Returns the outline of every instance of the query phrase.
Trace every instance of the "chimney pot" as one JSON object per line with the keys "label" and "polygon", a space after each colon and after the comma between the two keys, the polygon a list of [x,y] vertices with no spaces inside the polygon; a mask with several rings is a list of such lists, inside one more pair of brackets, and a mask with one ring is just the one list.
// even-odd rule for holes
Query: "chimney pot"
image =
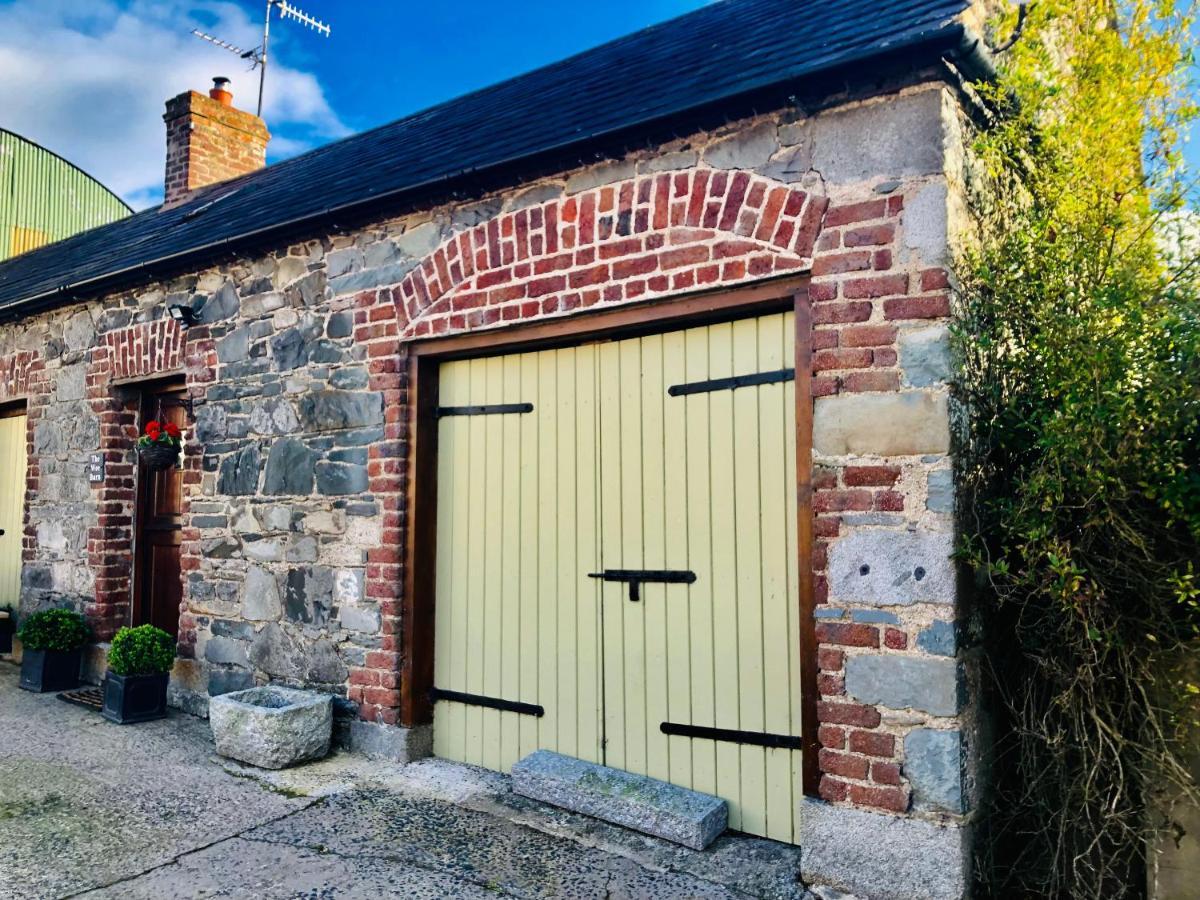
{"label": "chimney pot", "polygon": [[233,95],[229,89],[230,79],[221,76],[213,77],[213,86],[209,92],[209,96],[223,105],[227,107],[232,107]]}

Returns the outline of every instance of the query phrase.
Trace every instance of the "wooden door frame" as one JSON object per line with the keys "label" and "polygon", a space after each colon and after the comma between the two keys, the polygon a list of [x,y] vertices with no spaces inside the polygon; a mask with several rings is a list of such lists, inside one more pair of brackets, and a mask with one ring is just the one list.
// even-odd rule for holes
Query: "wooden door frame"
{"label": "wooden door frame", "polygon": [[[132,626],[141,618],[138,608],[141,587],[139,580],[143,577],[141,557],[141,533],[147,499],[142,489],[143,478],[146,474],[135,460],[134,469],[134,514],[130,531],[130,553],[131,565],[127,625]],[[137,426],[139,433],[145,428],[144,409],[149,398],[165,394],[188,394],[185,376],[180,372],[144,378],[116,385],[124,396],[137,400]],[[184,575],[181,570],[181,588]]]}
{"label": "wooden door frame", "polygon": [[758,283],[747,287],[704,292],[549,320],[446,337],[415,340],[407,344],[408,404],[405,565],[400,642],[400,725],[411,727],[432,722],[432,705],[427,696],[433,686],[436,554],[438,369],[441,363],[456,359],[492,356],[650,334],[789,310],[795,312],[796,482],[800,629],[802,776],[804,793],[814,797],[819,779],[817,729],[817,651],[814,619],[812,477],[811,317],[807,275]]}

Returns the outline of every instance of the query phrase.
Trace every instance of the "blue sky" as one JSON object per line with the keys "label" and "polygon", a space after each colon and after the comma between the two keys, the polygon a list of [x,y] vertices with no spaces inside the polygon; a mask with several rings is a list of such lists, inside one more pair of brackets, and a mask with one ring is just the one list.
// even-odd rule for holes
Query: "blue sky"
{"label": "blue sky", "polygon": [[[706,0],[610,0],[588,3],[535,0],[501,3],[460,0],[455,3],[410,3],[397,0],[292,0],[296,5],[333,26],[327,39],[292,21],[272,21],[271,60],[265,115],[273,135],[270,157],[276,160],[393,119],[705,5]],[[0,82],[6,86],[0,108],[0,125],[38,141],[82,166],[139,208],[160,200],[164,135],[161,117],[164,100],[186,89],[206,90],[214,74],[233,78],[236,104],[253,110],[258,78],[238,58],[189,35],[195,26],[247,48],[259,43],[263,3],[255,0],[0,0]],[[1187,151],[1193,167],[1200,172],[1200,131]]]}
{"label": "blue sky", "polygon": [[[413,3],[384,0],[293,0],[294,4],[333,26],[328,39],[294,22],[273,19],[265,115],[273,136],[268,156],[274,161],[385,122],[702,6],[707,0],[611,0],[588,4],[527,0],[503,4],[464,0],[454,3]],[[6,85],[0,107],[0,125],[39,142],[75,162],[139,208],[160,201],[164,136],[161,116],[165,99],[187,89],[207,90],[213,74],[231,77],[237,106],[253,110],[258,78],[239,58],[189,35],[195,26],[248,49],[260,43],[263,4],[257,0],[0,0],[0,83]]]}

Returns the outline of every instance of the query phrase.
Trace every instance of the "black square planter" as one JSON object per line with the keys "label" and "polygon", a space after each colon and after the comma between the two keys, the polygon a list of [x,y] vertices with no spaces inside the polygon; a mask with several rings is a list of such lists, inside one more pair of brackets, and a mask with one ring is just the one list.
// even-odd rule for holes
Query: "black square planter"
{"label": "black square planter", "polygon": [[12,641],[15,630],[15,624],[10,614],[9,616],[0,616],[0,653],[12,653]]}
{"label": "black square planter", "polygon": [[104,682],[104,698],[102,714],[106,719],[121,724],[136,723],[165,717],[169,673],[142,675],[118,675],[109,671]]}
{"label": "black square planter", "polygon": [[25,649],[23,653],[19,686],[23,689],[36,692],[55,692],[78,687],[82,656],[82,650],[63,651],[35,650]]}

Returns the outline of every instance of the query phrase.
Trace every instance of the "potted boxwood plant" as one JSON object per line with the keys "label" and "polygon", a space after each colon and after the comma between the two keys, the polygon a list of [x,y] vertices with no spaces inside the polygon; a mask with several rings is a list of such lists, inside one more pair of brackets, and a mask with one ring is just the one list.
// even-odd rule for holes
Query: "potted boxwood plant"
{"label": "potted boxwood plant", "polygon": [[16,614],[11,605],[0,606],[0,653],[12,653],[12,639],[15,629]]}
{"label": "potted boxwood plant", "polygon": [[123,627],[114,636],[108,654],[108,670],[104,684],[103,717],[120,724],[141,722],[166,717],[166,702],[169,673],[173,665],[176,653],[176,642],[167,632],[148,624],[133,628]]}
{"label": "potted boxwood plant", "polygon": [[143,433],[139,438],[137,445],[140,460],[145,467],[153,471],[159,471],[171,468],[177,463],[182,448],[181,431],[178,426],[171,422],[158,419],[148,421]]}
{"label": "potted boxwood plant", "polygon": [[79,686],[82,649],[90,640],[90,631],[83,617],[76,612],[66,609],[47,609],[26,616],[17,633],[24,647],[19,687],[36,692],[61,691]]}

